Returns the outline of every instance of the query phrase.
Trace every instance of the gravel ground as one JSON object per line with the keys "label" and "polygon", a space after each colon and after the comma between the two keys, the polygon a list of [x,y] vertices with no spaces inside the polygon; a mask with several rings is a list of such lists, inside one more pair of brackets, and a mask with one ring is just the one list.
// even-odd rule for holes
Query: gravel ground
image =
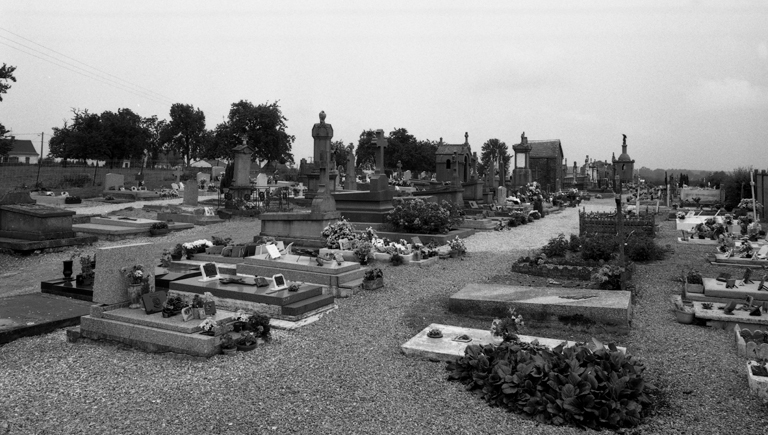
{"label": "gravel ground", "polygon": [[[513,260],[559,233],[577,232],[576,209],[569,209],[529,225],[504,232],[481,233],[468,239],[469,257],[441,261],[429,268],[385,267],[386,288],[337,300],[339,308],[314,324],[293,332],[275,331],[275,341],[252,352],[203,360],[166,354],[147,354],[109,343],[67,343],[63,331],[16,341],[0,348],[0,433],[76,434],[83,433],[192,433],[357,433],[492,434],[499,433],[570,434],[585,433],[575,428],[546,426],[490,406],[458,384],[446,381],[445,365],[404,357],[398,347],[433,320],[419,317],[411,310],[426,300],[447,310],[447,297],[469,282],[480,282],[507,270]],[[663,389],[663,403],[656,414],[630,433],[667,434],[767,433],[768,421],[763,404],[749,395],[744,360],[736,356],[732,336],[720,330],[677,324],[669,307],[669,295],[680,293],[681,283],[674,281],[683,266],[690,264],[710,276],[723,269],[703,264],[703,256],[711,247],[692,245],[678,248],[668,261],[639,265],[634,278],[637,294],[632,331],[621,344],[646,362],[649,381]],[[38,292],[38,280],[57,276],[66,252],[26,257],[0,256],[0,267],[13,271],[0,276],[0,293],[7,294]],[[245,240],[258,232],[258,224],[244,220],[188,230],[152,241],[158,248],[215,234]],[[659,242],[672,244],[676,233],[673,222],[662,222]],[[612,201],[592,201],[588,208],[610,208]],[[488,320],[456,319],[488,326]],[[524,330],[525,334],[536,335],[537,330]]]}

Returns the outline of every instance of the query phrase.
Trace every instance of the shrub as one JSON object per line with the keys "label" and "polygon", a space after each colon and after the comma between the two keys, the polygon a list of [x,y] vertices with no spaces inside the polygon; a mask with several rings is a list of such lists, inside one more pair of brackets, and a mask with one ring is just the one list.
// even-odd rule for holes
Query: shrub
{"label": "shrub", "polygon": [[168,223],[164,221],[160,221],[160,222],[153,223],[150,228],[156,230],[168,229],[169,228]]}
{"label": "shrub", "polygon": [[581,246],[581,240],[578,235],[574,234],[571,234],[570,237],[568,249],[573,252],[577,252],[580,250]]}
{"label": "shrub", "polygon": [[391,257],[390,261],[393,266],[398,266],[403,264],[404,263],[404,259],[402,255],[396,252],[391,255]]}
{"label": "shrub", "polygon": [[643,377],[644,366],[631,356],[622,354],[614,345],[604,346],[598,342],[594,351],[583,345],[566,347],[562,344],[551,350],[538,344],[509,340],[497,346],[492,344],[483,346],[475,344],[467,346],[464,357],[447,364],[448,378],[465,384],[468,390],[476,390],[479,395],[493,406],[499,406],[515,412],[532,416],[538,421],[556,425],[570,424],[581,427],[598,428],[634,427],[641,423],[644,408],[652,403],[647,394],[656,388],[646,383]]}
{"label": "shrub", "polygon": [[667,249],[663,248],[656,243],[653,238],[642,235],[637,236],[633,235],[627,239],[625,247],[625,256],[632,261],[654,261],[663,259]]}
{"label": "shrub", "polygon": [[581,246],[582,258],[585,260],[604,261],[608,261],[612,258],[613,254],[617,249],[617,244],[613,236],[595,235],[583,239]]}
{"label": "shrub", "polygon": [[565,235],[562,233],[556,237],[549,240],[547,244],[542,248],[542,252],[548,257],[564,257],[569,247],[569,242],[565,239]]}
{"label": "shrub", "polygon": [[445,201],[440,205],[433,203],[428,203],[420,199],[415,199],[396,206],[386,217],[386,221],[390,224],[397,230],[412,233],[425,233],[427,234],[446,233],[453,227],[461,223],[464,219],[459,208],[451,205]]}
{"label": "shrub", "polygon": [[621,290],[621,281],[622,273],[626,269],[614,264],[605,264],[598,269],[591,277],[591,280],[597,284],[600,289],[609,290]]}

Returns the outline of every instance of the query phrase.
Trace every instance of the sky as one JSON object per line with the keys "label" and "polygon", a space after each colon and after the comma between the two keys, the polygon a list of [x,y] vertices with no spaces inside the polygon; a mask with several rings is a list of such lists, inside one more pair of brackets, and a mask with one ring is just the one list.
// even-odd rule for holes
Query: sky
{"label": "sky", "polygon": [[725,170],[746,166],[768,169],[768,1],[483,1],[401,1],[367,2],[332,0],[317,2],[279,1],[133,1],[1,0],[0,5],[0,62],[16,66],[16,81],[0,103],[0,122],[22,139],[31,139],[39,147],[42,132],[47,146],[53,128],[72,118],[73,107],[93,113],[129,108],[143,117],[155,115],[167,120],[172,103],[190,104],[204,111],[208,129],[225,120],[231,104],[244,99],[256,104],[278,101],[295,141],[292,149],[296,160],[313,155],[311,129],[322,109],[334,130],[334,140],[356,143],[362,130],[405,128],[417,138],[461,144],[467,131],[471,148],[479,154],[483,143],[495,137],[512,147],[524,131],[529,140],[560,139],[569,165],[589,158],[607,161],[621,153],[622,133],[627,135],[628,152],[638,167]]}

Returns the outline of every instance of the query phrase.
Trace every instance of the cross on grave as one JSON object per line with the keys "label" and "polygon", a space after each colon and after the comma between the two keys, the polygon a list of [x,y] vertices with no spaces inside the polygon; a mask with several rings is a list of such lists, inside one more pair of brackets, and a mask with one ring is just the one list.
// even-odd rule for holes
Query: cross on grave
{"label": "cross on grave", "polygon": [[400,160],[398,160],[397,167],[397,171],[398,177],[402,177],[402,164]]}
{"label": "cross on grave", "polygon": [[178,169],[174,170],[173,174],[175,178],[175,181],[178,182],[180,181],[180,177],[183,173],[184,172],[180,169],[182,168],[176,168]]}
{"label": "cross on grave", "polygon": [[375,142],[377,147],[376,163],[375,174],[382,174],[383,172],[384,151],[388,144],[388,140],[384,136],[384,132],[381,128],[375,131],[376,138]]}

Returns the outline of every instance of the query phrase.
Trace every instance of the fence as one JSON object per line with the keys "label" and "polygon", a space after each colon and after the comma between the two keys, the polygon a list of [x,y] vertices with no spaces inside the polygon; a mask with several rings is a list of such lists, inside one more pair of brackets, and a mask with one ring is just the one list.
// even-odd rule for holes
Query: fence
{"label": "fence", "polygon": [[[616,217],[615,213],[599,212],[579,212],[579,227],[580,235],[591,234],[596,233],[614,235],[617,233],[616,224]],[[655,237],[655,218],[653,214],[642,214],[636,216],[624,217],[623,223],[625,234],[634,231],[637,233],[643,233],[651,237]]]}

